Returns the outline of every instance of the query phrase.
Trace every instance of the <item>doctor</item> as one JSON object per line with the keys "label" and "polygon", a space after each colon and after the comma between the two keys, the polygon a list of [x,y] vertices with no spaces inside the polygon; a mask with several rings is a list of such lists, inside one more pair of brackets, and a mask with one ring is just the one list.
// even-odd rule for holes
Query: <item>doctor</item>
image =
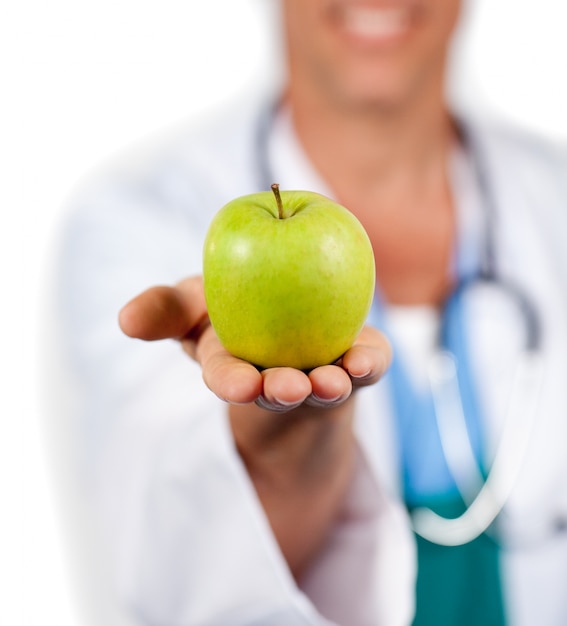
{"label": "doctor", "polygon": [[[459,0],[419,0],[397,3],[348,0],[283,0],[282,7],[288,75],[280,97],[231,111],[226,120],[178,136],[140,163],[120,166],[82,193],[69,220],[63,252],[63,314],[73,371],[83,391],[78,412],[84,433],[87,484],[106,549],[114,592],[130,617],[140,624],[227,625],[464,625],[559,626],[567,623],[567,292],[565,159],[533,139],[459,118],[445,105],[444,86],[448,49],[461,9]],[[199,274],[202,243],[210,218],[226,201],[277,181],[284,188],[313,189],[334,197],[356,214],[367,230],[375,251],[378,288],[370,323],[340,363],[306,373],[284,368],[261,372],[223,352],[208,321]],[[146,340],[179,338],[188,360],[175,341],[136,343],[116,330],[116,313],[133,294],[143,291],[119,313],[124,334]],[[516,367],[526,347],[539,367]],[[438,364],[439,335],[452,357]],[[459,518],[457,531],[445,518]]]}

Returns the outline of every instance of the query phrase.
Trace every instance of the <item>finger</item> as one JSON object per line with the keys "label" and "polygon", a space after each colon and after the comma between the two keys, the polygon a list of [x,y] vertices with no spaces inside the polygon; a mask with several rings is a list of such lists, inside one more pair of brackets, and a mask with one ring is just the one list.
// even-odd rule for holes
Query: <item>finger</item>
{"label": "finger", "polygon": [[352,347],[342,357],[341,364],[351,378],[354,386],[363,386],[373,384],[379,380],[387,370],[392,360],[392,348],[386,337],[378,330],[369,326],[365,326]]}
{"label": "finger", "polygon": [[263,393],[257,400],[258,405],[269,410],[280,412],[289,411],[301,405],[310,395],[312,391],[311,383],[309,377],[302,371],[287,367],[266,369],[262,372],[263,384]]}
{"label": "finger", "polygon": [[175,287],[158,286],[148,289],[126,304],[119,313],[119,323],[122,330],[128,336],[150,341],[168,338],[181,338],[199,326],[206,318],[206,307],[203,290],[202,279],[198,277],[191,277],[181,282]]}
{"label": "finger", "polygon": [[315,368],[309,374],[312,387],[312,392],[306,403],[312,406],[322,407],[335,406],[345,401],[350,395],[352,391],[352,383],[350,377],[344,369],[335,365],[328,365]]}
{"label": "finger", "polygon": [[193,340],[185,339],[181,340],[182,345],[201,365],[204,382],[220,399],[232,404],[246,404],[254,402],[261,394],[263,386],[262,374],[251,364],[235,357],[224,349],[210,324],[203,332],[201,339],[196,346]]}

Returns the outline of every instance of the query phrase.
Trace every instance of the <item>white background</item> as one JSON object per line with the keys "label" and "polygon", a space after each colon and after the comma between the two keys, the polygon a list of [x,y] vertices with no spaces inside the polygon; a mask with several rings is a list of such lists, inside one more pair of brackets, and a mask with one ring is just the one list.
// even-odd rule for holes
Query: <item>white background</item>
{"label": "white background", "polygon": [[[0,361],[2,368],[0,383],[0,536],[0,623],[12,626],[79,626],[84,623],[73,586],[61,517],[61,504],[53,469],[55,453],[46,436],[38,373],[46,272],[53,253],[54,237],[66,198],[79,179],[122,147],[207,109],[263,80],[266,65],[272,57],[265,7],[271,0],[19,0],[0,8],[0,244]],[[462,98],[557,140],[567,141],[567,5],[561,0],[469,0],[471,16],[455,73],[457,94]]]}

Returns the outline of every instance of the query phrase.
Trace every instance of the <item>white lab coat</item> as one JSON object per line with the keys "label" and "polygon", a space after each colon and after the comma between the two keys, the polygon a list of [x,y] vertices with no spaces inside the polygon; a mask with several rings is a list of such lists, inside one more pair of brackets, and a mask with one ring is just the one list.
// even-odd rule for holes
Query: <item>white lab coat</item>
{"label": "white lab coat", "polygon": [[[228,200],[259,189],[256,155],[258,109],[249,105],[232,110],[223,120],[174,133],[146,154],[134,153],[81,189],[69,214],[62,243],[60,269],[61,317],[68,380],[78,392],[74,410],[80,436],[80,473],[100,534],[115,597],[138,624],[157,626],[282,626],[339,624],[343,626],[401,626],[411,622],[415,568],[414,545],[407,518],[397,500],[396,447],[386,384],[358,392],[356,426],[361,453],[355,480],[344,512],[325,550],[298,589],[288,570],[231,439],[224,405],[205,388],[198,369],[173,341],[147,344],[122,337],[116,322],[117,312],[128,299],[149,285],[173,282],[200,271],[202,243],[211,216]],[[541,533],[544,538],[505,553],[503,576],[512,626],[559,626],[567,623],[567,532],[560,532],[567,519],[567,260],[564,240],[567,233],[567,178],[558,154],[514,133],[478,129],[499,206],[498,259],[501,272],[521,283],[537,304],[543,321],[547,375],[537,424],[521,478],[509,504],[506,532],[519,537]],[[500,407],[508,370],[493,358],[494,339],[502,336],[502,326],[487,324],[475,354],[493,416],[489,429],[491,441],[498,439]],[[284,164],[286,149],[271,140],[272,168],[282,186],[316,184],[316,177],[299,151],[295,163]]]}

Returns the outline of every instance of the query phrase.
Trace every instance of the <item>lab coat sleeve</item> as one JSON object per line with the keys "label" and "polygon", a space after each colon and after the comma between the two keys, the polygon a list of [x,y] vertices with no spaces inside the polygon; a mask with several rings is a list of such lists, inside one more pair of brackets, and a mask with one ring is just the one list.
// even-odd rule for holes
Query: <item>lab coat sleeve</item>
{"label": "lab coat sleeve", "polygon": [[[82,194],[68,219],[61,247],[60,274],[61,325],[65,330],[61,349],[68,349],[69,379],[80,391],[80,401],[76,408],[81,464],[80,470],[107,556],[114,595],[139,625],[155,626],[261,625],[265,626],[328,625],[306,593],[298,589],[282,557],[244,467],[234,449],[224,405],[204,387],[199,368],[188,359],[175,341],[145,343],[123,337],[117,325],[117,312],[128,299],[152,284],[169,284],[200,270],[203,228],[198,219],[193,223],[187,203],[150,185],[144,188],[111,182]],[[398,514],[391,517],[385,500],[373,530],[373,541],[392,557],[391,531]],[[373,626],[404,624],[406,612],[383,597],[380,620],[371,622]],[[327,568],[314,568],[309,587],[324,585]],[[384,573],[376,566],[367,581],[369,586]],[[342,544],[348,524],[344,521],[335,538],[343,535]],[[341,576],[328,581],[329,586],[341,584]],[[403,602],[405,588],[394,601]],[[379,582],[369,593],[380,592]]]}
{"label": "lab coat sleeve", "polygon": [[363,450],[359,445],[353,481],[346,500],[325,548],[314,561],[301,583],[301,587],[323,614],[332,618],[338,625],[363,626],[377,624],[399,625],[410,624],[414,613],[415,565],[416,561],[415,546],[406,511],[397,500],[393,500],[377,481]]}

